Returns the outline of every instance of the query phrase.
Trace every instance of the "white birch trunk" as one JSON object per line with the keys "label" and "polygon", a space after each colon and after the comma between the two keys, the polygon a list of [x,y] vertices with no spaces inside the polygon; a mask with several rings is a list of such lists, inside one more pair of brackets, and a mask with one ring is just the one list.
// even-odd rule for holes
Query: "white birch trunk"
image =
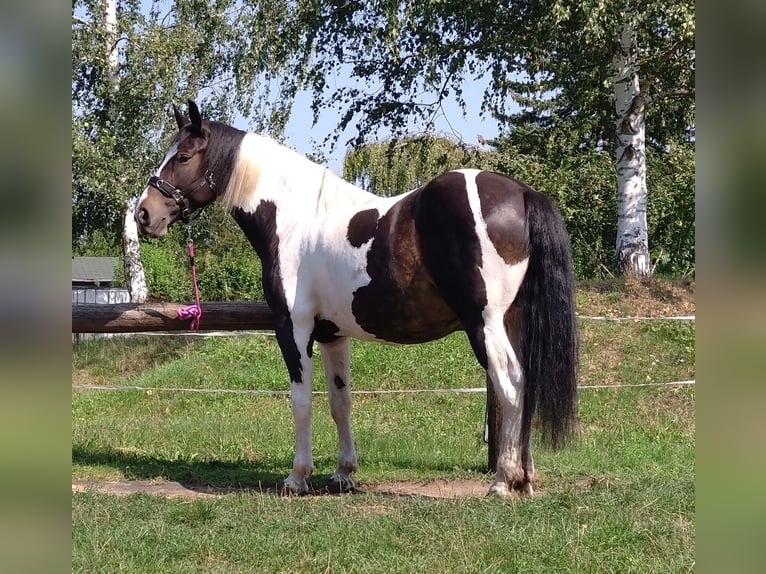
{"label": "white birch trunk", "polygon": [[637,45],[635,30],[627,23],[619,30],[618,47],[613,59],[613,63],[616,74],[614,88],[617,114],[616,125],[617,148],[615,165],[617,177],[617,216],[616,265],[619,272],[626,275],[649,276],[651,272],[646,212],[648,194],[646,181],[645,128],[645,113],[646,101],[640,90],[636,59]]}
{"label": "white birch trunk", "polygon": [[119,53],[117,45],[117,5],[116,0],[106,0],[105,6],[104,17],[106,36],[106,44],[105,48],[109,64],[109,68],[113,78],[116,76],[117,67],[119,62]]}
{"label": "white birch trunk", "polygon": [[131,303],[146,303],[148,294],[144,271],[140,256],[140,247],[138,230],[134,215],[137,201],[137,196],[126,200],[126,206],[123,235],[123,240],[125,271]]}
{"label": "white birch trunk", "polygon": [[[148,291],[140,255],[140,246],[137,226],[134,215],[137,198],[133,197],[126,200],[126,206],[123,229],[123,245],[125,272],[131,303],[145,303],[148,296]],[[117,17],[117,0],[106,0],[104,11],[104,21],[106,33],[106,52],[111,76],[112,88],[115,92],[118,88],[118,71],[119,61]]]}

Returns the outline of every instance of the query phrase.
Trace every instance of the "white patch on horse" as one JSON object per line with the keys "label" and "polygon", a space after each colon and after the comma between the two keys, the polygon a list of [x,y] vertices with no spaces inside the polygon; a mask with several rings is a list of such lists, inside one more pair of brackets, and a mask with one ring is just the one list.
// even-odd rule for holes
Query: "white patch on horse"
{"label": "white patch on horse", "polygon": [[277,150],[277,145],[269,139],[253,133],[247,133],[240,142],[237,160],[232,171],[227,188],[219,198],[223,208],[230,211],[236,208],[240,208],[247,212],[254,212],[259,201],[257,191],[261,170],[261,164],[270,162],[269,154],[274,154]]}
{"label": "white patch on horse", "polygon": [[515,299],[527,268],[528,262],[528,257],[513,265],[509,266],[498,252],[487,231],[487,225],[482,216],[482,212],[476,179],[482,170],[472,169],[456,170],[465,176],[469,204],[474,215],[475,228],[480,244],[482,253],[481,272],[487,291],[488,306],[484,311],[484,315],[499,312],[503,315]]}
{"label": "white patch on horse", "polygon": [[176,154],[179,146],[178,143],[174,143],[170,148],[166,154],[162,162],[157,170],[155,174],[159,178],[165,166],[169,163]]}
{"label": "white patch on horse", "polygon": [[268,138],[248,133],[241,142],[238,158],[227,189],[221,198],[222,205],[229,210],[239,208],[246,212],[254,212],[262,201],[273,201],[277,208],[275,225],[279,246],[279,271],[287,305],[295,328],[311,331],[315,316],[332,321],[339,329],[337,335],[372,340],[377,338],[361,328],[351,312],[354,292],[361,287],[368,285],[371,279],[366,270],[371,240],[357,248],[350,245],[346,236],[350,219],[361,210],[376,208],[381,218],[403,195],[392,198],[380,198],[343,180],[325,168]]}

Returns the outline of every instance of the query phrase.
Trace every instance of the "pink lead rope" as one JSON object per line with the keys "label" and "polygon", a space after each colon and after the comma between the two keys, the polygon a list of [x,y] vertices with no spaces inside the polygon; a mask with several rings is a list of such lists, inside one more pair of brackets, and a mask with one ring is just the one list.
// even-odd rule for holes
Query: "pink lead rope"
{"label": "pink lead rope", "polygon": [[189,250],[189,257],[194,288],[195,304],[180,308],[177,312],[178,318],[182,320],[192,319],[191,328],[193,330],[198,330],[202,313],[199,297],[199,292],[197,284],[195,263],[194,258],[194,246],[190,232],[188,244]]}

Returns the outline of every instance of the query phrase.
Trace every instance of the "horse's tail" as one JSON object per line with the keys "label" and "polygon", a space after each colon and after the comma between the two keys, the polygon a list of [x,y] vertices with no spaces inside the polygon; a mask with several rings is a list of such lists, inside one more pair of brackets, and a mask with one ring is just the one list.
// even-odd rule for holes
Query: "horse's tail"
{"label": "horse's tail", "polygon": [[533,415],[537,409],[541,424],[543,440],[555,447],[564,444],[574,430],[577,406],[578,335],[574,303],[574,277],[568,235],[560,212],[546,196],[535,191],[525,191],[526,218],[529,240],[529,258],[527,271],[517,297],[522,311],[521,353],[526,382],[522,420],[522,440],[528,441],[531,431]]}

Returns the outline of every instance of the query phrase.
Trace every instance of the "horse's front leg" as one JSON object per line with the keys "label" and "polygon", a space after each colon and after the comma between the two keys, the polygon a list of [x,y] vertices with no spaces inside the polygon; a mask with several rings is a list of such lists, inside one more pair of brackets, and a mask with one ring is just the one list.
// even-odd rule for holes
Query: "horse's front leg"
{"label": "horse's front leg", "polygon": [[331,414],[336,425],[339,443],[339,454],[336,470],[331,479],[334,486],[341,492],[352,491],[356,488],[351,474],[358,469],[357,457],[351,429],[350,417],[351,409],[350,374],[350,342],[346,337],[329,343],[320,343],[319,347],[326,376]]}
{"label": "horse's front leg", "polygon": [[[301,382],[291,381],[291,406],[294,425],[296,446],[292,470],[288,477],[284,480],[284,487],[290,492],[298,494],[304,494],[308,492],[308,485],[307,480],[313,472],[313,462],[311,428],[312,394],[312,384],[309,376]],[[310,373],[311,366],[307,369]]]}
{"label": "horse's front leg", "polygon": [[312,407],[312,361],[308,347],[310,330],[297,328],[290,321],[280,322],[275,320],[277,339],[291,379],[291,406],[295,432],[296,446],[292,471],[284,481],[286,491],[298,494],[304,494],[308,492],[307,480],[313,472],[312,433],[311,423]]}

